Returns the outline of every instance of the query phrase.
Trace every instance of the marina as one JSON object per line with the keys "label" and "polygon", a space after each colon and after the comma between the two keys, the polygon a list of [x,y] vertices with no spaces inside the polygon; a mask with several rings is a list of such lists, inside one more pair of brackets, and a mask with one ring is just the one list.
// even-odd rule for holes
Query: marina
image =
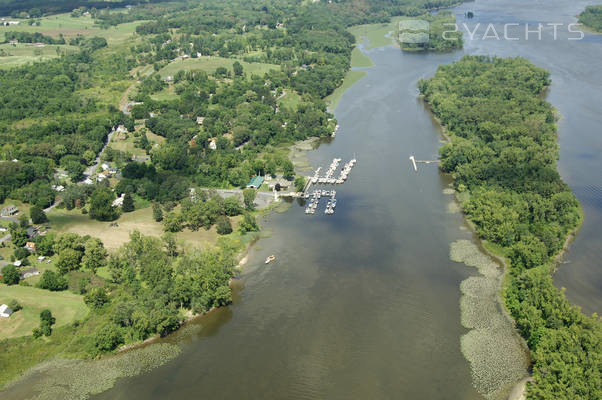
{"label": "marina", "polygon": [[334,209],[336,206],[336,191],[334,190],[329,191],[317,189],[310,195],[308,192],[305,196],[305,198],[309,198],[311,199],[308,205],[305,210],[305,214],[315,214],[320,202],[321,198],[324,197],[328,198],[328,202],[325,210],[325,214],[328,215],[334,214]]}
{"label": "marina", "polygon": [[334,214],[337,203],[335,190],[316,189],[310,194],[309,189],[312,184],[342,184],[346,182],[351,171],[358,160],[354,156],[351,160],[344,164],[336,178],[335,176],[342,160],[341,158],[334,158],[324,175],[319,175],[323,167],[318,167],[315,171],[313,176],[308,178],[308,183],[301,197],[311,200],[305,210],[305,214],[315,214],[317,210],[322,197],[329,198],[324,212],[327,216]]}

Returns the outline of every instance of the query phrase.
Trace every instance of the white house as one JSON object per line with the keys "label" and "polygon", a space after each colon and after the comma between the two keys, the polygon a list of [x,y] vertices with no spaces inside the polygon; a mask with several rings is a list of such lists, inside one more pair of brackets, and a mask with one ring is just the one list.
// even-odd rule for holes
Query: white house
{"label": "white house", "polygon": [[10,317],[10,316],[13,312],[6,304],[2,304],[1,306],[0,304],[0,317],[6,318]]}
{"label": "white house", "polygon": [[104,173],[100,173],[97,177],[97,181],[100,182],[106,179],[107,177]]}
{"label": "white house", "polygon": [[84,184],[88,185],[92,185],[93,183],[93,182],[90,178],[86,178],[84,181]]}
{"label": "white house", "polygon": [[107,163],[103,163],[102,162],[101,167],[104,170],[102,171],[107,171],[110,167]]}
{"label": "white house", "polygon": [[21,279],[26,279],[32,276],[35,276],[40,275],[40,271],[36,268],[30,268],[30,269],[23,271],[20,273]]}
{"label": "white house", "polygon": [[113,207],[119,207],[123,205],[123,202],[125,194],[122,194],[122,195],[114,200],[112,204]]}
{"label": "white house", "polygon": [[215,139],[209,139],[209,148],[216,151],[217,147]]}

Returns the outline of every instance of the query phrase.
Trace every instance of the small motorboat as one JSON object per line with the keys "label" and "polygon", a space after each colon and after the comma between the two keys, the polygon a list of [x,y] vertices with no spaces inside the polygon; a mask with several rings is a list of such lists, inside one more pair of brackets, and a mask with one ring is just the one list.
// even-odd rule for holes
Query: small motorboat
{"label": "small motorboat", "polygon": [[275,255],[271,255],[266,258],[265,264],[267,264],[275,260]]}

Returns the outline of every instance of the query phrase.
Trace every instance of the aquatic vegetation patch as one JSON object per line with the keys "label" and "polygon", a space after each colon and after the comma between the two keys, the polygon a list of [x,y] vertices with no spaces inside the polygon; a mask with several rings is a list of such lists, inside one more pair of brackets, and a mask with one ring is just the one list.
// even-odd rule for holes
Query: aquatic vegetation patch
{"label": "aquatic vegetation patch", "polygon": [[447,213],[454,214],[458,213],[462,210],[456,201],[452,201],[447,204]]}
{"label": "aquatic vegetation patch", "polygon": [[161,343],[143,347],[98,360],[58,360],[40,365],[29,371],[24,379],[33,374],[40,374],[41,378],[37,379],[31,390],[38,394],[33,398],[39,400],[52,400],[56,399],[71,400],[87,399],[90,395],[101,393],[113,387],[118,378],[135,376],[151,370],[164,364],[178,356],[182,352],[178,345]]}
{"label": "aquatic vegetation patch", "polygon": [[504,397],[516,382],[527,375],[528,361],[524,350],[511,322],[501,308],[498,295],[503,277],[502,271],[496,263],[479,249],[477,245],[468,240],[458,240],[450,245],[450,259],[477,268],[480,275],[467,278],[459,285],[463,295],[460,300],[461,318],[462,325],[471,330],[461,338],[461,350],[465,357],[469,361],[474,385],[478,392],[488,399],[496,399]]}

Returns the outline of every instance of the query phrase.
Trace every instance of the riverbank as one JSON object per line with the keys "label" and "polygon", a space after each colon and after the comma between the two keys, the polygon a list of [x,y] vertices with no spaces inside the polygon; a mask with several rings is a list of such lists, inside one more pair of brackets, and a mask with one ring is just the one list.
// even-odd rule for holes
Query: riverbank
{"label": "riverbank", "polygon": [[[504,300],[501,309],[510,314],[531,350],[534,392],[552,396],[559,393],[559,381],[578,396],[588,398],[596,389],[595,361],[578,363],[572,355],[577,342],[581,359],[593,358],[600,332],[599,320],[585,316],[574,306],[570,305],[562,293],[553,286],[552,275],[555,265],[583,221],[583,215],[579,203],[557,174],[545,179],[541,176],[543,171],[556,170],[555,158],[551,156],[536,161],[530,156],[530,169],[524,169],[526,160],[519,155],[526,150],[546,154],[555,154],[556,128],[551,105],[538,97],[549,84],[548,72],[522,59],[487,59],[467,56],[450,66],[439,69],[433,78],[419,83],[419,87],[443,126],[452,125],[451,140],[440,149],[442,171],[452,173],[462,209],[487,251],[497,254],[511,274],[506,273],[501,291]],[[491,73],[511,75],[518,67],[527,71],[538,85],[526,85],[522,79],[513,81],[512,86],[526,98],[545,122],[532,134],[538,137],[538,141],[521,142],[521,136],[515,133],[529,125],[529,121],[518,120],[509,126],[500,124],[505,114],[516,111],[516,106],[503,95],[506,84],[490,78]],[[482,87],[488,86],[488,96],[484,98],[474,93],[466,94],[461,88],[471,84],[477,79]],[[555,364],[561,354],[563,368],[572,371],[571,377],[546,374],[550,368],[560,368]],[[458,261],[471,260],[467,265],[487,264],[486,260],[477,262],[466,256],[452,258]],[[496,125],[487,141],[480,137],[487,134],[486,124]],[[458,108],[454,113],[445,112],[449,106]],[[453,98],[450,105],[437,100]],[[492,342],[490,351],[495,352],[498,344]],[[548,214],[538,214],[545,208]]]}

